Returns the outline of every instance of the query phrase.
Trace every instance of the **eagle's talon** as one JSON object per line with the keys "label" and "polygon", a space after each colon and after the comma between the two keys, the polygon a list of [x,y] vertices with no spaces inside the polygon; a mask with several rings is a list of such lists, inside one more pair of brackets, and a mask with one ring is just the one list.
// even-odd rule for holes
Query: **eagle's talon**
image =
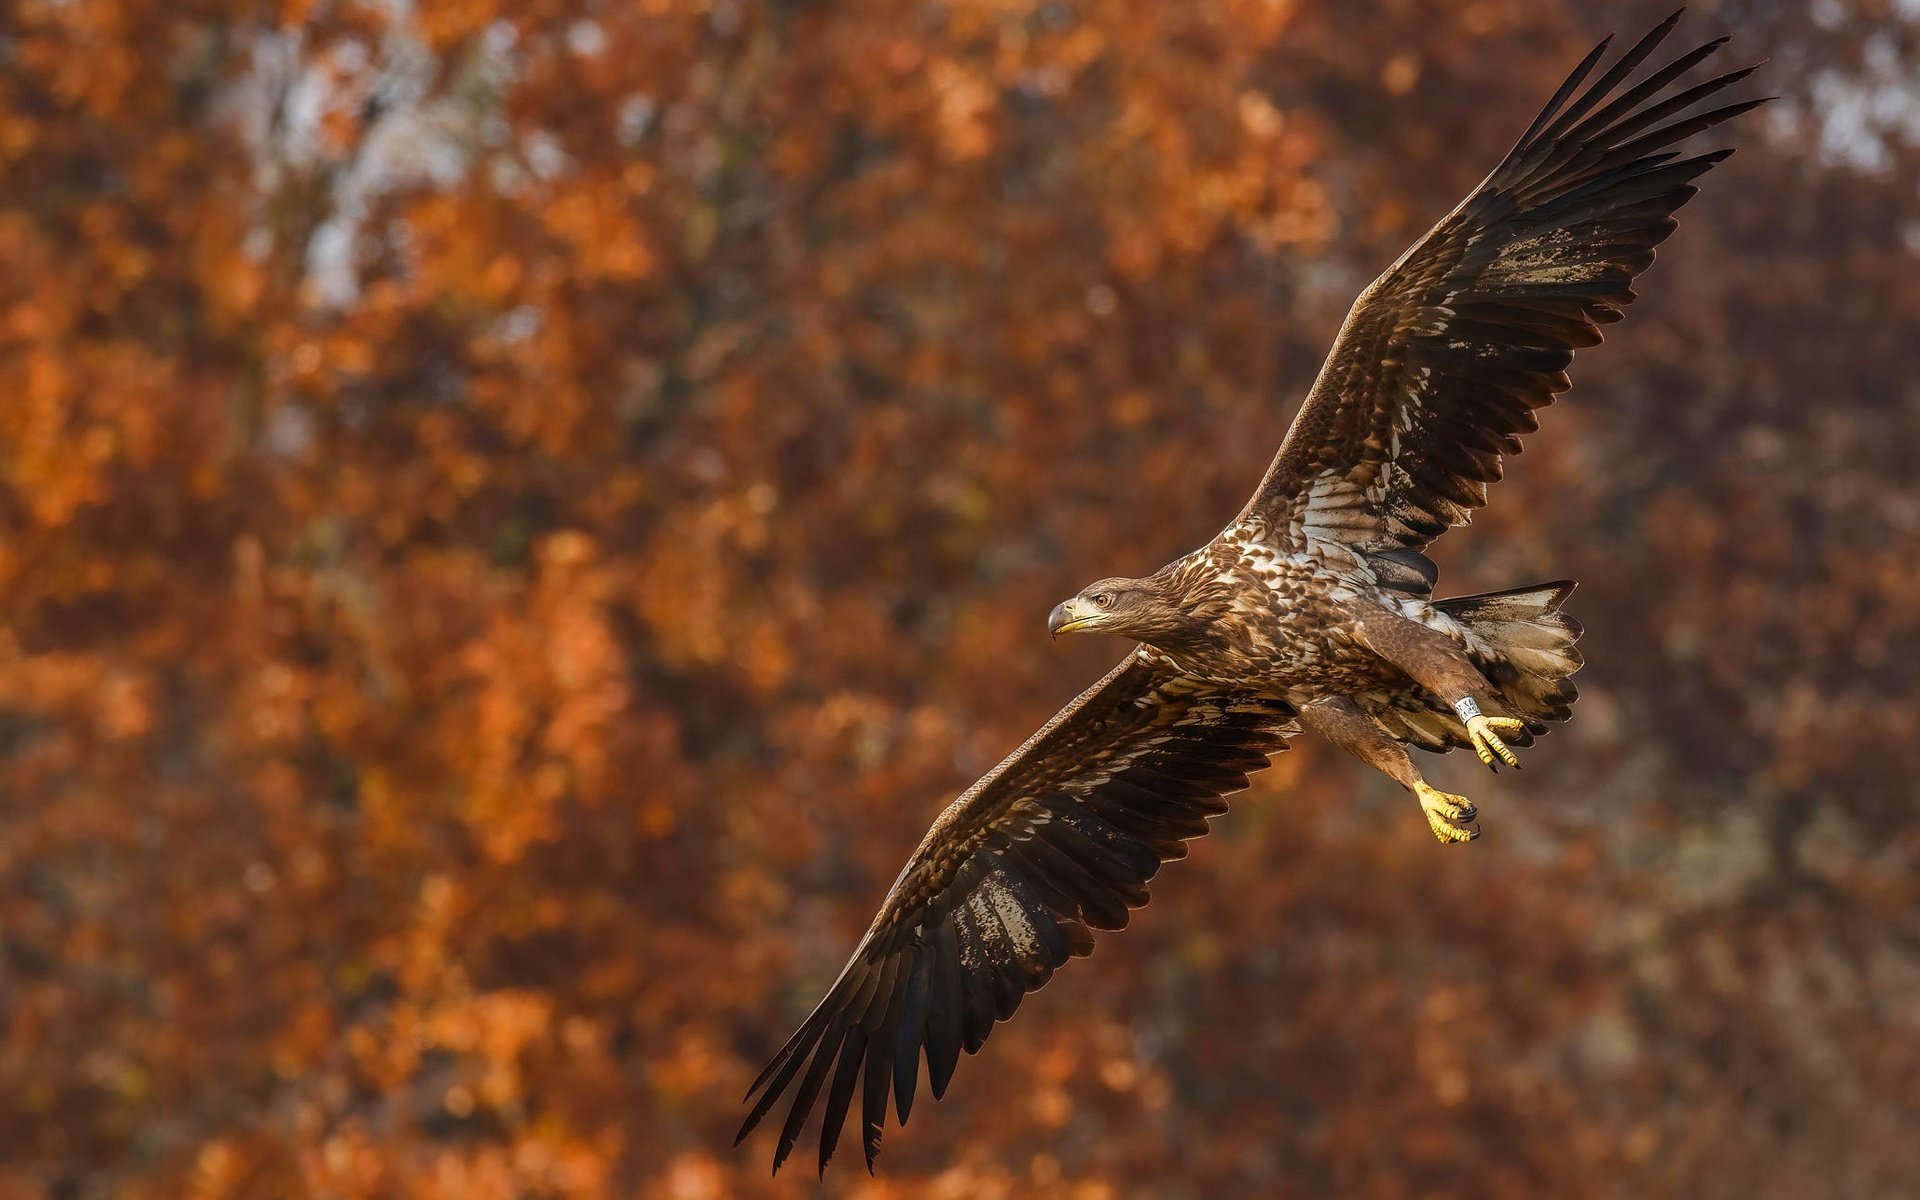
{"label": "eagle's talon", "polygon": [[1480,837],[1480,830],[1477,824],[1471,825],[1458,825],[1449,823],[1435,814],[1429,812],[1428,817],[1431,828],[1440,844],[1465,844]]}
{"label": "eagle's talon", "polygon": [[1442,844],[1466,843],[1481,835],[1478,826],[1469,824],[1478,815],[1475,806],[1466,797],[1442,792],[1423,781],[1415,785],[1415,793],[1428,820],[1431,830]]}
{"label": "eagle's talon", "polygon": [[1466,726],[1472,746],[1479,760],[1497,775],[1501,763],[1517,769],[1521,766],[1517,757],[1502,739],[1501,735],[1516,736],[1525,731],[1526,724],[1518,719],[1507,717],[1490,717],[1476,714],[1467,720]]}

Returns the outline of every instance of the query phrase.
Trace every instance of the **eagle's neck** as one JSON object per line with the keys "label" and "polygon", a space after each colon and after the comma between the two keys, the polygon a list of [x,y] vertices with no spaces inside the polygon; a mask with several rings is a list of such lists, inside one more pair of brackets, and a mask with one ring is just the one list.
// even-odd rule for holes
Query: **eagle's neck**
{"label": "eagle's neck", "polygon": [[1167,565],[1148,579],[1162,602],[1151,629],[1138,639],[1153,648],[1180,658],[1222,649],[1232,638],[1227,628],[1233,614],[1235,589],[1222,580],[1220,568],[1203,549]]}

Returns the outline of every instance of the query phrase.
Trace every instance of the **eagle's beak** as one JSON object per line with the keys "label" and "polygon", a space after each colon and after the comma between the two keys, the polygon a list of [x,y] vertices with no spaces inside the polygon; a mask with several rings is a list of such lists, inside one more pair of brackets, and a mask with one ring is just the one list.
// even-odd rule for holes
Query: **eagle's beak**
{"label": "eagle's beak", "polygon": [[1061,633],[1072,632],[1085,627],[1093,621],[1095,614],[1082,611],[1077,597],[1058,604],[1050,613],[1048,621],[1048,629],[1051,636],[1056,638]]}

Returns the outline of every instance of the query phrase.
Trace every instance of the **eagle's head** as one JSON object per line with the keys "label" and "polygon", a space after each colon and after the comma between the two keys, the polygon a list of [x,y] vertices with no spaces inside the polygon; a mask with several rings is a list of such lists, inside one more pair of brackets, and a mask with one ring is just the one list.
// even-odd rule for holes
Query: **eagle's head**
{"label": "eagle's head", "polygon": [[1048,618],[1048,630],[1053,637],[1067,632],[1094,632],[1109,633],[1160,646],[1183,640],[1194,622],[1173,600],[1162,583],[1153,578],[1141,579],[1114,577],[1095,581],[1073,597],[1054,607]]}

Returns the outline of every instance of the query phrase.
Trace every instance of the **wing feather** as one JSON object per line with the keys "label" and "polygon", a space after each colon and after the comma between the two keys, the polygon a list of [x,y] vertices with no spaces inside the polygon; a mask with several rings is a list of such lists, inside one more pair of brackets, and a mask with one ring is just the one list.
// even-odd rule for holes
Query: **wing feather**
{"label": "wing feather", "polygon": [[1683,158],[1672,146],[1764,103],[1753,99],[1690,112],[1751,73],[1752,66],[1669,91],[1727,41],[1723,37],[1692,49],[1628,85],[1628,81],[1674,29],[1678,12],[1648,33],[1587,85],[1610,44],[1604,41],[1579,64],[1488,179],[1362,293],[1260,487],[1236,521],[1296,549],[1332,544],[1369,555],[1420,550],[1448,528],[1468,522],[1544,407],[1570,385],[1566,372],[1575,350],[1600,342],[1600,326],[1618,320],[1634,296],[1631,285],[1675,227],[1672,214],[1697,192],[1693,181],[1732,153],[1724,149]]}
{"label": "wing feather", "polygon": [[977,1053],[994,1028],[1070,959],[1092,952],[1091,928],[1123,928],[1130,910],[1148,902],[1148,884],[1164,861],[1185,856],[1185,840],[1205,834],[1208,818],[1226,810],[1223,794],[1240,789],[1297,730],[1292,709],[1280,701],[1201,685],[1136,652],[1080,697],[942,813],[893,886],[865,937],[825,997],[754,1082],[741,1140],[792,1090],[773,1160],[776,1172],[790,1152],[811,1109],[825,1096],[818,1160],[824,1173],[859,1092],[862,1143],[870,1170],[879,1148],[890,1094],[900,1124],[910,1113],[923,1057],[933,1097],[945,1094],[961,1052]]}

